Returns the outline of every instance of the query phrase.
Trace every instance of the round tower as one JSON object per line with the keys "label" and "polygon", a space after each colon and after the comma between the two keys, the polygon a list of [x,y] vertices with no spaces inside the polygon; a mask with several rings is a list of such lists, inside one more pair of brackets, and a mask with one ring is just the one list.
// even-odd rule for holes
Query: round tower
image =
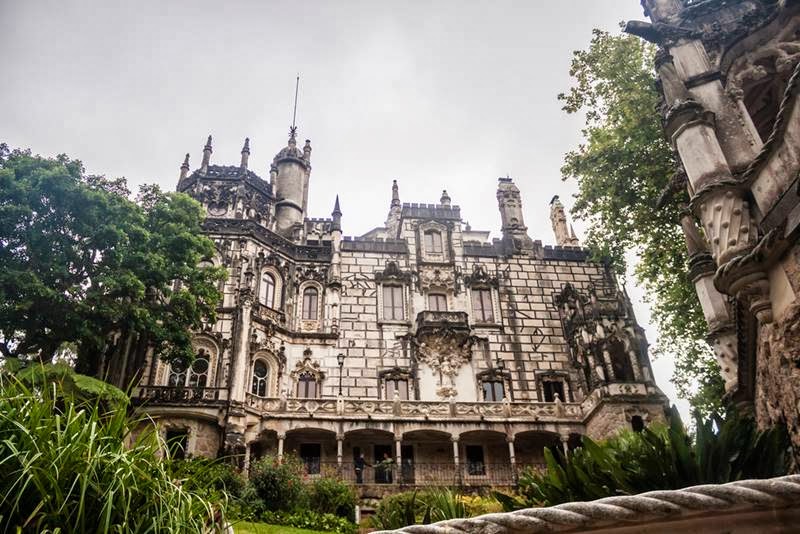
{"label": "round tower", "polygon": [[296,130],[291,129],[288,145],[277,154],[273,161],[273,166],[276,170],[274,176],[273,191],[277,200],[275,216],[276,232],[286,237],[292,238],[297,227],[302,227],[305,213],[307,193],[311,167],[310,162],[310,141],[307,140],[304,150],[298,149],[296,141]]}

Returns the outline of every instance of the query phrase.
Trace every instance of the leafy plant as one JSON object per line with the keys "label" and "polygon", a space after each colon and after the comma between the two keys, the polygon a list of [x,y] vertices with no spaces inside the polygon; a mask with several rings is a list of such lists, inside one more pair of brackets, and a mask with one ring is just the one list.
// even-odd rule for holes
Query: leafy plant
{"label": "leafy plant", "polygon": [[[587,437],[583,437],[582,446],[564,456],[561,452],[544,449],[547,471],[525,471],[520,475],[519,489],[524,506],[549,506],[565,502],[591,500],[616,495],[634,494],[652,490],[681,488],[704,483],[722,483],[745,478],[769,478],[787,473],[789,443],[785,428],[776,427],[760,432],[751,418],[743,417],[732,411],[724,420],[718,417],[703,420],[696,414],[696,434],[693,439],[686,431],[677,412],[673,407],[669,426],[646,428],[641,432],[627,431],[605,442],[597,443]],[[504,506],[519,504],[505,499]]]}
{"label": "leafy plant", "polygon": [[181,483],[182,487],[205,497],[212,502],[237,499],[242,497],[246,489],[247,481],[233,466],[225,462],[225,458],[213,459],[200,457],[190,459],[172,460],[167,461],[168,471],[173,478]]}
{"label": "leafy plant", "polygon": [[352,486],[339,479],[331,477],[320,477],[311,482],[308,489],[309,495],[310,509],[322,514],[326,513],[349,519],[351,521],[355,521],[355,508],[358,501],[358,497]]}
{"label": "leafy plant", "polygon": [[269,455],[259,459],[250,469],[250,480],[259,498],[263,501],[265,509],[271,511],[291,511],[303,509],[308,501],[308,494],[303,480],[305,472],[304,465],[300,459],[293,455],[285,455],[281,460],[276,456]]}
{"label": "leafy plant", "polygon": [[354,523],[344,518],[331,514],[322,514],[307,510],[292,513],[268,511],[260,515],[260,520],[266,523],[320,531],[331,532],[337,534],[357,534],[358,528]]}
{"label": "leafy plant", "polygon": [[[204,532],[224,521],[224,508],[215,509],[208,501],[174,481],[159,455],[160,445],[156,432],[145,432],[131,440],[130,429],[140,422],[127,416],[127,405],[103,406],[98,398],[82,400],[65,392],[66,381],[47,381],[43,375],[32,380],[32,387],[0,369],[0,473],[0,532],[42,532],[85,533]],[[73,383],[82,381],[74,376]]]}
{"label": "leafy plant", "polygon": [[461,494],[449,488],[433,488],[422,493],[419,498],[427,508],[431,521],[435,522],[444,520],[468,517],[467,507]]}
{"label": "leafy plant", "polygon": [[408,525],[416,524],[419,517],[422,517],[421,523],[426,524],[430,523],[430,508],[423,503],[417,496],[417,490],[410,492],[403,492],[388,496],[382,499],[375,511],[375,513],[370,519],[372,526],[384,530],[389,530],[398,529]]}

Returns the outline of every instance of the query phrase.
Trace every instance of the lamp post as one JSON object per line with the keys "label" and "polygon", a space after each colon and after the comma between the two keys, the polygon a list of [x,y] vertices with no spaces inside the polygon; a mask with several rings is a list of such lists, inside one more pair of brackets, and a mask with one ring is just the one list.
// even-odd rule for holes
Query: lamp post
{"label": "lamp post", "polygon": [[338,394],[341,398],[342,394],[342,381],[343,367],[345,359],[345,355],[342,353],[337,354],[337,360],[339,368],[339,383]]}

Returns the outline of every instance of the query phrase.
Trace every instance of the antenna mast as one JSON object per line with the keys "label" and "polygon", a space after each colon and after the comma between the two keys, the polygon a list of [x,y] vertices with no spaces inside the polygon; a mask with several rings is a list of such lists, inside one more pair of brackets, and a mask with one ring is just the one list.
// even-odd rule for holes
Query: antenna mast
{"label": "antenna mast", "polygon": [[292,125],[290,131],[290,135],[294,138],[296,131],[296,117],[297,105],[299,86],[299,72],[296,79],[296,85],[293,114]]}

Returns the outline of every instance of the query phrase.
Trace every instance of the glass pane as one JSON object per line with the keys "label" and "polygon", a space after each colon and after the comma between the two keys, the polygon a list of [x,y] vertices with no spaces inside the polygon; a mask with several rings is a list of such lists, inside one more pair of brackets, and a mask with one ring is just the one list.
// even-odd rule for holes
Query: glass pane
{"label": "glass pane", "polygon": [[432,251],[435,253],[441,253],[443,248],[442,245],[442,238],[439,232],[432,233],[433,249]]}
{"label": "glass pane", "polygon": [[493,391],[492,390],[491,383],[489,382],[483,382],[482,386],[483,388],[483,392],[484,400],[487,401],[492,401],[492,395]]}
{"label": "glass pane", "polygon": [[504,398],[504,384],[501,382],[493,382],[494,390],[494,401],[502,401]]}
{"label": "glass pane", "polygon": [[254,375],[260,378],[263,378],[267,376],[267,367],[265,363],[261,360],[257,360],[254,366]]}

